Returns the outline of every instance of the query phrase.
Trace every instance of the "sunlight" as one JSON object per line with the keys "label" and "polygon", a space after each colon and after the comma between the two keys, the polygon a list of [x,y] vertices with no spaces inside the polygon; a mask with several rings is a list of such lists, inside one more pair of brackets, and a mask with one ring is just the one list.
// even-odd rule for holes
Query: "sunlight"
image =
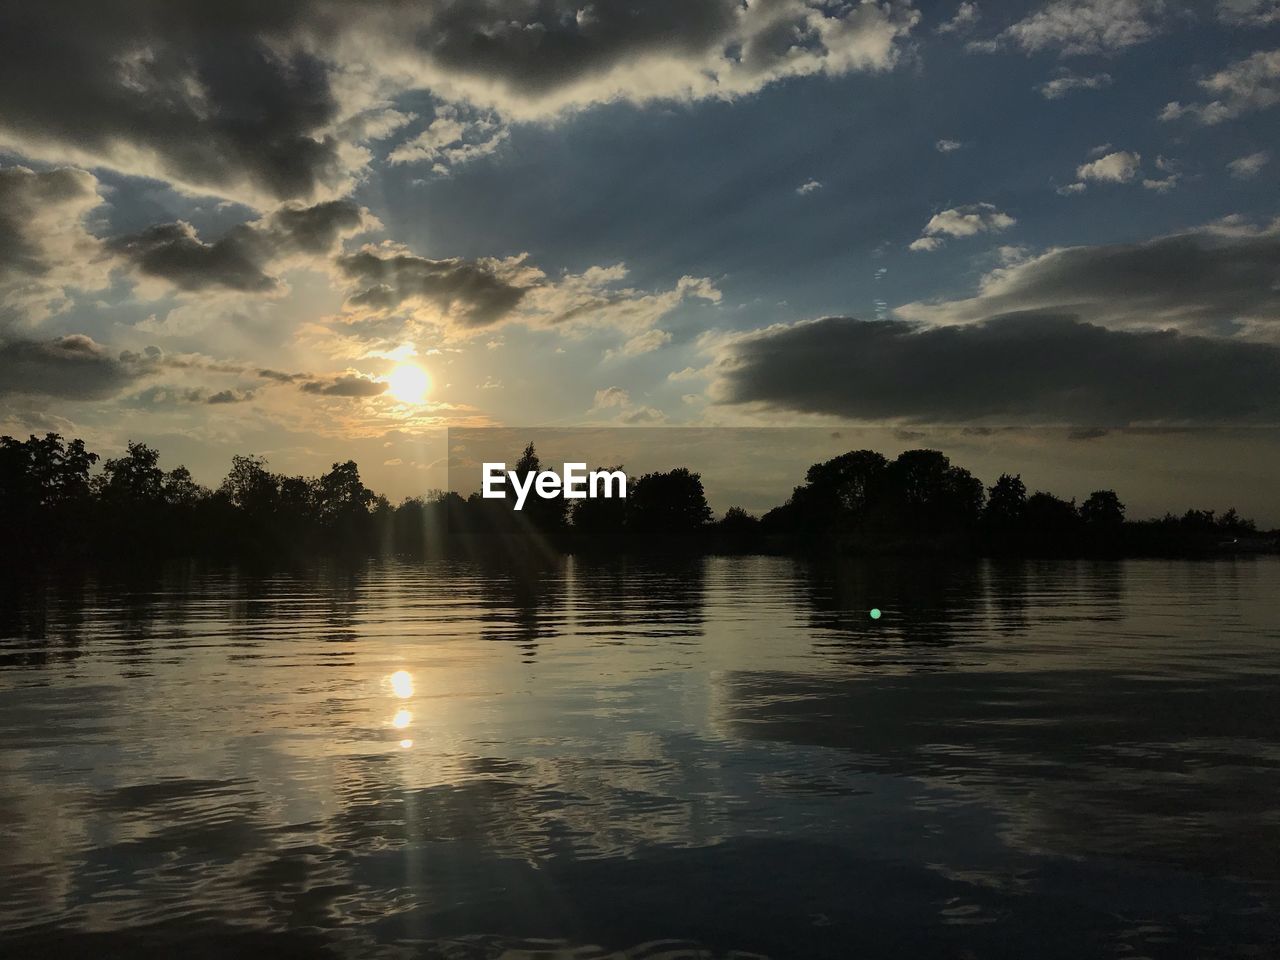
{"label": "sunlight", "polygon": [[424,402],[431,384],[430,376],[422,368],[414,364],[406,363],[395,367],[387,377],[389,395],[402,403],[413,404]]}
{"label": "sunlight", "polygon": [[410,710],[402,708],[395,713],[392,722],[392,726],[402,730],[408,727],[412,721],[412,714]]}
{"label": "sunlight", "polygon": [[401,699],[406,699],[412,696],[414,692],[414,684],[412,676],[408,671],[403,670],[399,670],[390,675],[389,680],[393,692],[395,696]]}

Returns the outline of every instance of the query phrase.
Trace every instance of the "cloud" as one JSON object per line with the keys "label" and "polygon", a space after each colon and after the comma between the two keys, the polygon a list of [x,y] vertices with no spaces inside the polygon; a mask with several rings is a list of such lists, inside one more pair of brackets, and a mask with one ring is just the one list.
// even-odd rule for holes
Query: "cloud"
{"label": "cloud", "polygon": [[434,260],[413,255],[401,247],[365,247],[358,253],[338,258],[338,266],[343,276],[356,287],[348,300],[349,306],[388,311],[409,302],[434,306],[443,317],[466,327],[488,326],[508,316],[525,295],[527,284],[523,281],[522,258],[469,260],[460,258]]}
{"label": "cloud", "polygon": [[957,151],[963,148],[965,144],[959,141],[948,139],[940,139],[935,142],[935,150],[941,153],[949,153]]}
{"label": "cloud", "polygon": [[517,312],[517,319],[528,325],[554,326],[571,335],[590,330],[619,330],[634,336],[647,331],[681,305],[694,299],[713,304],[720,302],[722,294],[710,279],[683,275],[670,289],[648,292],[622,285],[629,271],[623,263],[607,267],[592,267],[580,274],[567,273],[554,280],[536,271],[529,281],[528,292]]}
{"label": "cloud", "polygon": [[627,340],[621,349],[621,354],[628,356],[635,356],[645,354],[661,348],[671,341],[672,336],[669,332],[654,328],[639,334]]}
{"label": "cloud", "polygon": [[135,266],[143,275],[165,279],[181,290],[190,291],[218,287],[244,292],[264,292],[276,288],[276,281],[264,273],[262,267],[267,255],[264,244],[254,231],[244,226],[234,228],[214,243],[202,243],[191,223],[179,222],[151,226],[138,233],[118,238],[112,242],[111,249]]}
{"label": "cloud", "polygon": [[1188,117],[1204,125],[1213,125],[1280,104],[1280,50],[1256,52],[1199,81],[1199,86],[1213,98],[1209,101],[1184,105],[1177,101],[1169,102],[1160,114],[1160,119],[1167,121]]}
{"label": "cloud", "polygon": [[262,369],[258,371],[258,376],[264,379],[284,383],[291,383],[300,378],[300,374],[292,374],[272,369]]}
{"label": "cloud", "polygon": [[909,249],[918,252],[935,250],[943,245],[945,237],[962,238],[990,232],[1002,232],[1015,224],[1017,220],[988,203],[978,203],[945,210],[933,216],[926,225],[920,238],[909,245]]}
{"label": "cloud", "polygon": [[1096,90],[1108,88],[1113,82],[1111,75],[1105,72],[1091,75],[1080,75],[1067,70],[1062,70],[1049,80],[1035,88],[1045,99],[1052,100],[1060,99],[1077,90]]}
{"label": "cloud", "polygon": [[898,46],[920,17],[904,2],[813,5],[797,0],[745,5],[733,0],[690,0],[636,5],[625,0],[596,0],[567,17],[559,6],[499,2],[437,6],[418,12],[419,22],[394,28],[392,57],[416,75],[416,83],[518,118],[544,117],[570,109],[610,101],[690,100],[741,97],[787,77],[885,70],[898,62]]}
{"label": "cloud", "polygon": [[1117,151],[1102,156],[1077,168],[1076,175],[1079,181],[1091,181],[1118,183],[1126,183],[1132,181],[1138,173],[1141,159],[1140,154],[1124,151]]}
{"label": "cloud", "polygon": [[824,184],[816,179],[810,179],[796,188],[796,193],[800,195],[806,195],[823,188]]}
{"label": "cloud", "polygon": [[305,51],[291,35],[305,26],[306,4],[260,6],[242,5],[219,14],[215,42],[205,13],[190,5],[159,5],[140,0],[69,0],[57,8],[4,6],[0,14],[0,35],[10,39],[0,63],[0,143],[31,158],[113,168],[137,175],[151,176],[195,190],[249,199],[311,198],[328,190],[345,189],[347,166],[333,128],[340,114],[326,61]]}
{"label": "cloud", "polygon": [[74,334],[47,340],[16,339],[0,342],[0,395],[19,395],[51,397],[70,400],[95,400],[114,396],[136,377],[128,363],[111,356],[106,348],[86,335]]}
{"label": "cloud", "polygon": [[1232,26],[1249,26],[1260,27],[1280,23],[1280,0],[1218,0],[1217,13],[1219,21]]}
{"label": "cloud", "polygon": [[457,166],[494,153],[508,137],[509,130],[494,112],[477,113],[452,104],[443,104],[437,109],[435,117],[426,129],[413,138],[400,144],[388,155],[388,161],[393,164],[427,163],[437,175],[446,175]]}
{"label": "cloud", "polygon": [[1112,53],[1150,40],[1162,31],[1165,6],[1164,0],[1051,0],[1035,12],[1006,28],[991,42],[971,46],[980,51],[1013,45],[1028,53],[1055,51],[1063,56],[1093,55]]}
{"label": "cloud", "polygon": [[640,425],[661,423],[666,421],[666,415],[661,411],[652,407],[646,406],[633,409],[620,414],[618,418],[619,422],[630,425]]}
{"label": "cloud", "polygon": [[[637,5],[626,0],[597,0],[567,12],[562,5],[493,0],[484,3],[352,4],[320,0],[235,5],[219,10],[215,26],[200,5],[129,0],[67,0],[56,7],[6,4],[0,11],[0,35],[12,39],[0,61],[0,146],[41,161],[73,163],[159,179],[189,191],[229,197],[265,209],[287,199],[314,203],[349,193],[370,158],[369,142],[387,137],[411,119],[392,105],[406,91],[428,91],[452,110],[462,105],[524,120],[551,118],[572,109],[616,101],[727,99],[748,95],[784,78],[891,69],[920,14],[900,0],[823,5],[791,0],[745,5],[735,0],[690,0]],[[399,146],[399,160],[449,165],[488,150],[502,134],[454,136],[444,126]]]}
{"label": "cloud", "polygon": [[1146,178],[1142,182],[1143,188],[1149,190],[1160,193],[1165,193],[1175,188],[1181,179],[1181,175],[1177,173],[1172,173],[1163,178],[1157,179]]}
{"label": "cloud", "polygon": [[1271,155],[1266,151],[1261,151],[1237,158],[1226,165],[1231,176],[1237,179],[1250,179],[1256,176],[1269,161]]}
{"label": "cloud", "polygon": [[37,172],[23,166],[0,167],[0,328],[20,324],[29,326],[70,306],[70,290],[100,290],[109,284],[109,265],[98,239],[87,230],[84,220],[103,200],[96,177],[84,171],[66,168]]}
{"label": "cloud", "polygon": [[1087,185],[1082,182],[1075,182],[1063,185],[1056,188],[1056,192],[1060,195],[1067,196],[1083,193],[1087,190]]}
{"label": "cloud", "polygon": [[597,410],[613,408],[623,408],[630,405],[630,397],[628,391],[615,386],[597,390],[594,397],[593,409]]}
{"label": "cloud", "polygon": [[300,389],[306,393],[332,397],[361,398],[373,397],[385,393],[388,387],[386,383],[358,373],[349,373],[307,381],[302,384]]}
{"label": "cloud", "polygon": [[164,281],[186,293],[217,288],[247,293],[266,293],[278,289],[279,281],[267,272],[272,263],[331,255],[343,239],[378,225],[376,218],[350,201],[328,201],[309,207],[293,204],[284,205],[262,219],[233,227],[214,242],[203,242],[192,225],[184,221],[153,225],[137,233],[113,238],[106,247],[143,276]]}
{"label": "cloud", "polygon": [[862,420],[894,419],[911,422],[958,423],[985,420],[1118,427],[1136,423],[1195,423],[1274,422],[1280,419],[1280,348],[1269,345],[1182,335],[1174,331],[1144,332],[1114,331],[1064,315],[1028,312],[957,327],[927,328],[899,320],[861,321],[842,316],[776,326],[728,339],[719,345],[714,397],[719,403],[759,405],[770,409]]}
{"label": "cloud", "polygon": [[960,3],[952,19],[941,24],[937,28],[936,32],[940,34],[963,33],[971,29],[982,16],[977,3],[967,1]]}
{"label": "cloud", "polygon": [[203,402],[213,405],[231,404],[245,402],[254,398],[254,392],[250,390],[238,390],[227,389],[211,394]]}
{"label": "cloud", "polygon": [[683,382],[702,378],[706,376],[706,370],[692,367],[686,367],[678,371],[674,371],[668,374],[667,379],[673,382]]}
{"label": "cloud", "polygon": [[1055,248],[1037,257],[994,270],[983,278],[976,297],[935,303],[911,302],[894,311],[899,318],[934,324],[968,323],[1007,313],[1032,311],[1078,316],[1081,320],[1121,328],[1172,327],[1191,331],[1236,333],[1269,340],[1280,340],[1280,223],[1258,228],[1234,219],[1213,226],[1136,243]]}

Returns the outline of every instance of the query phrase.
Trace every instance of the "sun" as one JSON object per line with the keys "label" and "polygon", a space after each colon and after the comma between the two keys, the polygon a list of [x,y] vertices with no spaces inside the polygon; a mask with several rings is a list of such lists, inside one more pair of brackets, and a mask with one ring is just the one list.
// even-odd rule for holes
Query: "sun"
{"label": "sun", "polygon": [[430,377],[421,367],[411,364],[401,364],[393,369],[387,378],[389,395],[400,402],[414,404],[423,402],[431,385]]}

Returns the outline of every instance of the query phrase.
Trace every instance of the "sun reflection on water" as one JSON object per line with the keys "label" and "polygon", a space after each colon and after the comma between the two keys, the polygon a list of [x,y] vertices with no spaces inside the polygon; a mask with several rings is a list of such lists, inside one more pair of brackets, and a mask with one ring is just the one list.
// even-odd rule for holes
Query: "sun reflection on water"
{"label": "sun reflection on water", "polygon": [[412,675],[407,670],[399,670],[390,675],[389,680],[392,690],[395,696],[401,699],[406,699],[412,696],[414,692],[414,683]]}

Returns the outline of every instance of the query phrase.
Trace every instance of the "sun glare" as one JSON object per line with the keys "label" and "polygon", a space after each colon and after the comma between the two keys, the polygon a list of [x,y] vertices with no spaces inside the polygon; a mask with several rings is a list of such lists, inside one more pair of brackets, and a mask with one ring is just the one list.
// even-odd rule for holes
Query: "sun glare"
{"label": "sun glare", "polygon": [[401,364],[393,369],[387,378],[389,396],[401,402],[411,404],[423,402],[430,387],[430,378],[424,369],[414,364]]}

